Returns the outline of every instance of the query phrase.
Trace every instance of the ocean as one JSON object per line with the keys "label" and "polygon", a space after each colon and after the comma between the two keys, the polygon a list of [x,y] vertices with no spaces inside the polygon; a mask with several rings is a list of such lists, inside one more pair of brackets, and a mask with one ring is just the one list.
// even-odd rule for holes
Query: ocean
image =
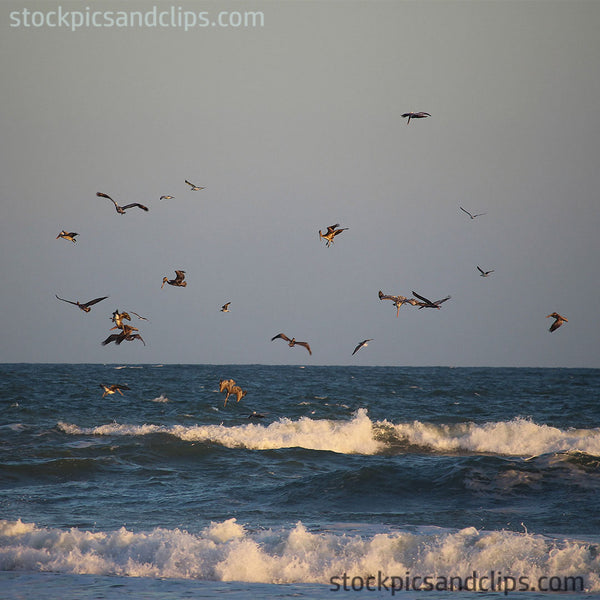
{"label": "ocean", "polygon": [[[600,370],[596,369],[216,365],[0,364],[0,597],[4,599],[181,598],[440,598],[467,598],[478,597],[577,598],[600,595]],[[248,394],[238,401],[219,392],[219,380],[233,378]],[[101,384],[125,384],[130,388],[103,398]]]}

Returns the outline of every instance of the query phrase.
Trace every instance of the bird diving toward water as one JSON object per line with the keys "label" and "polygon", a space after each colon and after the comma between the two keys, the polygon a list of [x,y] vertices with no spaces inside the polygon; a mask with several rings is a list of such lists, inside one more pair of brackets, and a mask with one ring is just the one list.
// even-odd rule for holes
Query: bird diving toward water
{"label": "bird diving toward water", "polygon": [[409,112],[402,114],[403,119],[408,117],[407,125],[409,124],[411,119],[415,119],[426,118],[431,116],[429,113],[420,111],[421,112]]}
{"label": "bird diving toward water", "polygon": [[109,386],[102,384],[98,384],[104,389],[103,398],[107,395],[111,395],[117,392],[123,396],[121,390],[131,390],[128,386],[124,384],[113,384]]}
{"label": "bird diving toward water", "polygon": [[299,345],[305,347],[308,351],[311,356],[312,354],[311,348],[308,343],[304,342],[296,341],[295,338],[289,339],[284,333],[279,333],[270,340],[273,341],[279,338],[284,340],[288,342],[288,347],[294,347],[295,345]]}
{"label": "bird diving toward water", "polygon": [[233,385],[227,392],[227,394],[224,401],[224,406],[226,406],[228,399],[231,394],[235,395],[238,403],[247,393],[247,391],[243,390],[237,385]]}
{"label": "bird diving toward water", "polygon": [[66,230],[62,230],[57,236],[56,239],[62,238],[63,239],[76,243],[76,241],[75,237],[80,234],[73,232],[67,232]]}
{"label": "bird diving toward water", "polygon": [[481,267],[477,266],[477,268],[480,272],[480,276],[484,277],[488,277],[490,274],[494,272],[494,270],[484,271]]}
{"label": "bird diving toward water", "polygon": [[369,344],[367,343],[374,340],[372,339],[367,339],[362,341],[357,345],[352,353],[352,355],[353,355],[362,348],[367,346]]}
{"label": "bird diving toward water", "polygon": [[221,380],[219,382],[219,392],[225,392],[223,391],[231,392],[231,388],[236,384],[234,380],[230,378],[231,379]]}
{"label": "bird diving toward water", "polygon": [[339,226],[339,224],[335,224],[327,227],[327,231],[324,235],[320,229],[319,232],[319,237],[326,240],[326,246],[329,247],[334,241],[334,237],[338,235],[349,228],[345,228],[337,229]]}
{"label": "bird diving toward water", "polygon": [[230,312],[229,305],[230,307],[231,302],[228,302],[222,306],[220,310],[222,312]]}
{"label": "bird diving toward water", "polygon": [[121,206],[111,197],[107,194],[100,192],[96,192],[96,196],[106,198],[112,201],[114,205],[116,210],[118,214],[124,215],[126,210],[133,207],[137,207],[147,212],[149,209],[145,206],[139,203],[131,203],[127,205]]}
{"label": "bird diving toward water", "polygon": [[482,216],[488,213],[483,213],[473,214],[463,208],[464,207],[459,206],[460,210],[461,210],[467,214],[470,218],[470,219],[474,219],[479,216]]}
{"label": "bird diving toward water", "polygon": [[115,334],[111,334],[103,341],[100,343],[104,346],[114,341],[116,345],[120,345],[124,341],[132,341],[138,338],[145,345],[146,345],[143,339],[140,334],[132,333],[137,330],[137,329],[128,325],[123,324],[121,333]]}
{"label": "bird diving toward water", "polygon": [[185,271],[181,270],[175,270],[176,276],[174,279],[169,280],[168,277],[163,277],[163,281],[161,286],[161,290],[163,288],[165,283],[166,283],[172,286],[181,287],[186,287],[188,282],[184,281],[185,275]]}
{"label": "bird diving toward water", "polygon": [[419,309],[426,308],[435,308],[440,309],[440,305],[450,299],[452,297],[449,295],[442,299],[433,302],[426,298],[418,294],[414,291],[411,293],[417,298],[423,302],[414,304],[419,306]]}
{"label": "bird diving toward water", "polygon": [[205,187],[199,186],[194,184],[187,180],[185,180],[185,183],[189,185],[191,189],[190,191],[199,191],[203,189],[205,189]]}
{"label": "bird diving toward water", "polygon": [[73,302],[59,297],[55,294],[56,297],[60,300],[77,306],[86,313],[91,311],[91,306],[109,297],[109,296],[102,297],[96,298],[85,303],[81,303],[78,301]]}
{"label": "bird diving toward water", "polygon": [[562,322],[568,322],[568,319],[555,312],[552,313],[546,316],[546,318],[554,318],[555,320],[552,324],[549,329],[550,332],[554,332],[557,329],[564,323]]}
{"label": "bird diving toward water", "polygon": [[405,297],[401,295],[385,295],[380,289],[379,294],[379,300],[392,300],[394,303],[394,305],[397,309],[397,316],[399,316],[399,310],[405,303],[409,303],[409,300]]}

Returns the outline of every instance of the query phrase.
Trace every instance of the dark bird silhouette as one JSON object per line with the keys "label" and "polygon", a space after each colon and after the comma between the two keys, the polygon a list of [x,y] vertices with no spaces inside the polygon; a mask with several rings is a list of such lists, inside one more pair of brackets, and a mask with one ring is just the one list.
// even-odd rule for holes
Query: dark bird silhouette
{"label": "dark bird silhouette", "polygon": [[409,112],[402,114],[403,119],[404,118],[408,118],[407,125],[409,124],[411,119],[417,119],[429,117],[431,116],[429,113],[420,111],[422,112]]}
{"label": "dark bird silhouette", "polygon": [[284,333],[280,333],[270,339],[273,341],[279,338],[284,340],[288,342],[288,346],[293,347],[296,345],[304,346],[308,351],[311,356],[312,352],[308,343],[304,342],[296,341],[295,338],[289,339]]}
{"label": "dark bird silhouette", "polygon": [[440,309],[440,305],[450,299],[452,297],[449,295],[442,299],[433,302],[423,296],[419,295],[414,291],[411,293],[417,298],[423,302],[419,303],[414,303],[419,306],[419,309],[424,308],[435,308]]}
{"label": "dark bird silhouette", "polygon": [[100,343],[104,346],[114,341],[116,345],[120,345],[124,341],[132,341],[138,338],[145,345],[144,341],[140,334],[132,333],[137,330],[137,329],[128,325],[123,324],[121,333],[115,334],[111,334],[103,341]]}
{"label": "dark bird silhouette", "polygon": [[326,244],[328,248],[334,241],[334,238],[338,235],[349,228],[343,228],[337,229],[339,226],[339,224],[328,226],[328,227],[324,235],[320,229],[319,232],[319,237],[326,240]]}
{"label": "dark bird silhouette", "polygon": [[175,278],[170,280],[166,277],[164,277],[162,282],[161,289],[163,288],[165,283],[166,283],[172,286],[183,287],[187,287],[187,282],[184,281],[185,275],[185,271],[181,270],[175,270],[176,276]]}
{"label": "dark bird silhouette", "polygon": [[379,300],[392,300],[394,303],[394,305],[397,309],[397,317],[399,314],[399,310],[403,304],[410,302],[406,297],[399,295],[390,295],[384,294],[380,289],[379,294]]}
{"label": "dark bird silhouette", "polygon": [[127,205],[121,206],[116,202],[113,198],[106,194],[101,192],[96,192],[96,196],[106,198],[112,201],[114,205],[116,210],[119,214],[123,215],[128,208],[137,207],[147,212],[149,209],[145,206],[139,203],[131,203]]}
{"label": "dark bird silhouette", "polygon": [[251,414],[247,415],[247,418],[250,419],[262,419],[266,417],[266,415],[255,411],[254,410]]}
{"label": "dark bird silhouette", "polygon": [[201,191],[199,190],[205,189],[205,187],[199,186],[194,184],[187,180],[185,180],[185,183],[189,185],[191,189],[191,191]]}
{"label": "dark bird silhouette", "polygon": [[467,214],[471,219],[475,219],[476,217],[484,215],[488,213],[483,213],[473,214],[463,208],[464,207],[459,206],[460,210],[461,210]]}
{"label": "dark bird silhouette", "polygon": [[369,344],[367,343],[374,340],[371,339],[368,339],[361,341],[355,348],[351,355],[353,355],[359,350],[362,348],[367,346]]}
{"label": "dark bird silhouette", "polygon": [[488,277],[490,274],[494,272],[494,270],[485,271],[478,266],[477,267],[477,268],[480,272],[480,276],[484,277]]}
{"label": "dark bird silhouette", "polygon": [[121,390],[131,390],[128,386],[124,384],[113,384],[109,386],[102,384],[99,385],[104,389],[103,398],[107,395],[111,395],[117,392],[121,395],[123,395]]}
{"label": "dark bird silhouette", "polygon": [[220,310],[222,312],[230,312],[229,307],[231,303],[232,302],[228,302],[222,306]]}
{"label": "dark bird silhouette", "polygon": [[55,294],[56,297],[60,300],[77,306],[86,313],[91,311],[91,306],[109,297],[109,296],[102,297],[96,298],[85,303],[81,303],[78,301],[73,302],[59,297]]}
{"label": "dark bird silhouette", "polygon": [[555,320],[552,324],[549,329],[550,332],[554,332],[557,329],[564,323],[562,322],[568,322],[568,319],[555,312],[552,313],[546,316],[546,318],[554,318]]}
{"label": "dark bird silhouette", "polygon": [[57,236],[56,239],[62,238],[63,239],[71,241],[74,243],[76,243],[75,237],[80,234],[73,232],[67,232],[66,230],[62,230]]}

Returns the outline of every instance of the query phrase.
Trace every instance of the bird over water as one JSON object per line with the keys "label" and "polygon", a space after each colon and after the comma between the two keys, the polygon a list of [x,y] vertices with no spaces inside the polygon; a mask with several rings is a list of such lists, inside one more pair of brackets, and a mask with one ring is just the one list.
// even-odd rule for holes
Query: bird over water
{"label": "bird over water", "polygon": [[274,341],[276,339],[282,339],[288,342],[288,346],[291,347],[298,345],[305,347],[308,351],[311,356],[312,354],[311,348],[307,342],[296,341],[295,338],[291,338],[287,337],[284,333],[280,333],[271,338],[271,341]]}

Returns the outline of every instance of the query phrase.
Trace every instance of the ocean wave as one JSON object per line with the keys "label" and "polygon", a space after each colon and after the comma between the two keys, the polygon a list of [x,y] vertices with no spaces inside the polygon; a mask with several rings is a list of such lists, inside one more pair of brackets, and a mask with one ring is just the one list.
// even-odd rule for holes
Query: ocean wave
{"label": "ocean wave", "polygon": [[460,577],[464,580],[475,572],[480,575],[501,572],[503,577],[526,578],[531,583],[543,578],[581,578],[585,592],[600,592],[600,557],[596,545],[580,540],[550,538],[525,532],[479,531],[472,527],[458,531],[430,528],[419,531],[404,531],[357,535],[351,532],[310,531],[299,521],[294,527],[252,531],[231,519],[214,523],[195,535],[184,530],[157,528],[147,532],[133,532],[123,527],[115,531],[87,531],[76,528],[66,529],[47,528],[20,521],[0,521],[0,570],[62,573],[265,583],[315,583],[328,584],[344,576],[365,578],[376,575],[419,578],[422,585],[425,577],[440,578]]}

